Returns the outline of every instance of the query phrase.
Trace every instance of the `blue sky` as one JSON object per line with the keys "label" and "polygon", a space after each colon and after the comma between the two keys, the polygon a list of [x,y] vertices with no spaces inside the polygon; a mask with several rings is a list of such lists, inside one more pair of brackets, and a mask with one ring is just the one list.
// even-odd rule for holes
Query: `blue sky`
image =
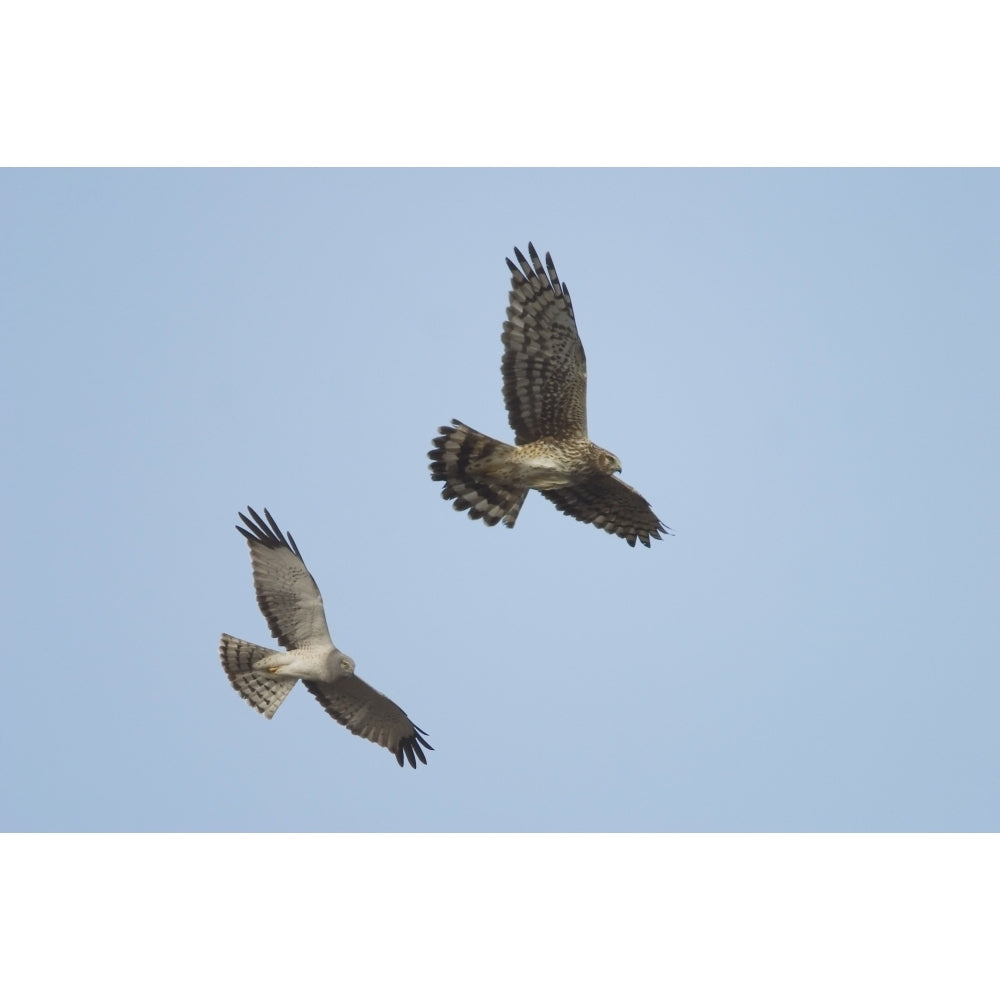
{"label": "blue sky", "polygon": [[[10,171],[0,174],[0,221],[5,563],[8,710],[0,750],[20,765],[0,771],[0,828],[31,831],[992,831],[1000,822],[998,564],[1000,176],[995,171],[339,170],[262,171]],[[567,518],[532,494],[513,531],[473,523],[440,498],[425,457],[437,427],[453,417],[510,440],[500,387],[500,335],[509,284],[504,258],[529,241],[551,254],[572,295],[589,364],[589,429],[676,534],[645,551]],[[231,691],[215,652],[220,631],[267,643],[236,515],[246,504],[268,509],[295,537],[323,592],[332,634],[365,679],[397,700],[437,747],[425,769],[401,771],[388,753],[338,727],[302,689],[267,723]]]}

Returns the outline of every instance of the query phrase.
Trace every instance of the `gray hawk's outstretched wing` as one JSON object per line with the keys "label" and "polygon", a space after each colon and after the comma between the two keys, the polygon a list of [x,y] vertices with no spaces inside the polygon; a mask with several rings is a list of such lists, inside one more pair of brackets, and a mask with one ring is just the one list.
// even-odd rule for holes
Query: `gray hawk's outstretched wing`
{"label": "gray hawk's outstretched wing", "polygon": [[416,767],[415,755],[423,764],[428,763],[420,746],[433,749],[425,739],[426,733],[412,723],[404,711],[390,699],[356,676],[339,679],[335,684],[304,680],[305,687],[313,694],[329,715],[353,733],[388,749],[395,755],[400,766],[404,766],[404,753],[412,767]]}
{"label": "gray hawk's outstretched wing", "polygon": [[304,646],[333,645],[325,615],[321,593],[314,579],[307,569],[291,534],[286,537],[265,507],[266,522],[253,508],[247,507],[253,521],[240,511],[239,515],[246,527],[237,526],[237,530],[246,538],[250,549],[254,581],[258,605],[268,624],[272,635],[286,649],[296,649]]}

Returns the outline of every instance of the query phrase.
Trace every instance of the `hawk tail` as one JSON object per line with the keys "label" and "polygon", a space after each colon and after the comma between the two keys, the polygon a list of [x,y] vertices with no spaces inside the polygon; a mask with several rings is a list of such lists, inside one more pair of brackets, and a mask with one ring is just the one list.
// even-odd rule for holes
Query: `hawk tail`
{"label": "hawk tail", "polygon": [[428,454],[432,480],[445,483],[441,492],[442,498],[453,501],[453,508],[460,511],[467,510],[470,518],[481,519],[491,527],[502,521],[508,528],[512,528],[527,494],[527,489],[512,488],[484,477],[473,470],[474,464],[510,447],[453,419],[451,427],[439,427],[440,436],[433,440],[434,447]]}
{"label": "hawk tail", "polygon": [[226,634],[221,635],[219,650],[222,665],[234,689],[255,709],[270,720],[296,683],[296,678],[274,677],[254,670],[254,664],[266,657],[279,652]]}

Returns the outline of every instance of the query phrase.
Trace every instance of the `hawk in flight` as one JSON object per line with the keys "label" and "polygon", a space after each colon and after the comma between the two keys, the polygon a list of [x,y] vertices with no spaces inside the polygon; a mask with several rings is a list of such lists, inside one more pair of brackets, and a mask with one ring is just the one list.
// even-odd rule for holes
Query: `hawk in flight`
{"label": "hawk in flight", "polygon": [[440,429],[429,456],[432,480],[443,482],[442,497],[491,527],[501,521],[512,529],[530,487],[538,490],[564,513],[625,539],[633,548],[638,538],[646,548],[668,530],[637,491],[614,475],[622,470],[617,456],[591,442],[586,429],[586,362],[567,285],[561,284],[549,253],[544,268],[532,244],[527,244],[530,261],[515,247],[518,266],[506,258],[512,276],[507,319],[503,326],[503,394],[516,444],[509,445],[479,432],[457,420]]}
{"label": "hawk in flight", "polygon": [[417,761],[427,764],[422,748],[433,749],[424,737],[428,734],[413,724],[399,706],[356,676],[354,660],[336,648],[330,636],[319,589],[305,565],[291,534],[285,536],[265,507],[265,520],[248,506],[252,520],[240,512],[245,527],[236,526],[249,544],[257,601],[274,637],[286,651],[266,648],[226,634],[221,635],[220,656],[224,670],[237,693],[270,720],[299,679],[335,720],[357,735],[389,749],[403,768],[405,758],[414,769]]}

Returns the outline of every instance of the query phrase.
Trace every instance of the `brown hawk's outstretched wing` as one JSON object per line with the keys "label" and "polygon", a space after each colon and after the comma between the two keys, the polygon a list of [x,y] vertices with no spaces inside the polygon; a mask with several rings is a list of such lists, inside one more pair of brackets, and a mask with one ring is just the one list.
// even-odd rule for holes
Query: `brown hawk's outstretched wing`
{"label": "brown hawk's outstretched wing", "polygon": [[512,277],[507,318],[503,325],[502,341],[504,346],[502,365],[504,399],[517,444],[524,444],[546,436],[561,439],[587,438],[586,397],[586,358],[578,333],[568,288],[559,281],[550,253],[546,255],[546,272],[533,246],[528,244],[530,263],[516,247],[515,252],[520,268],[507,258]]}
{"label": "brown hawk's outstretched wing", "polygon": [[634,547],[637,539],[646,547],[650,547],[650,538],[661,539],[660,531],[669,532],[654,513],[646,500],[633,487],[613,476],[597,474],[567,487],[539,491],[562,512],[586,523],[592,523],[610,533],[626,539],[629,545]]}
{"label": "brown hawk's outstretched wing", "polygon": [[395,756],[400,766],[404,766],[404,753],[411,766],[416,768],[416,758],[426,765],[426,758],[421,748],[434,749],[424,738],[427,734],[413,723],[397,704],[356,676],[342,678],[332,685],[307,679],[303,682],[331,717],[343,725],[351,732],[390,750]]}

